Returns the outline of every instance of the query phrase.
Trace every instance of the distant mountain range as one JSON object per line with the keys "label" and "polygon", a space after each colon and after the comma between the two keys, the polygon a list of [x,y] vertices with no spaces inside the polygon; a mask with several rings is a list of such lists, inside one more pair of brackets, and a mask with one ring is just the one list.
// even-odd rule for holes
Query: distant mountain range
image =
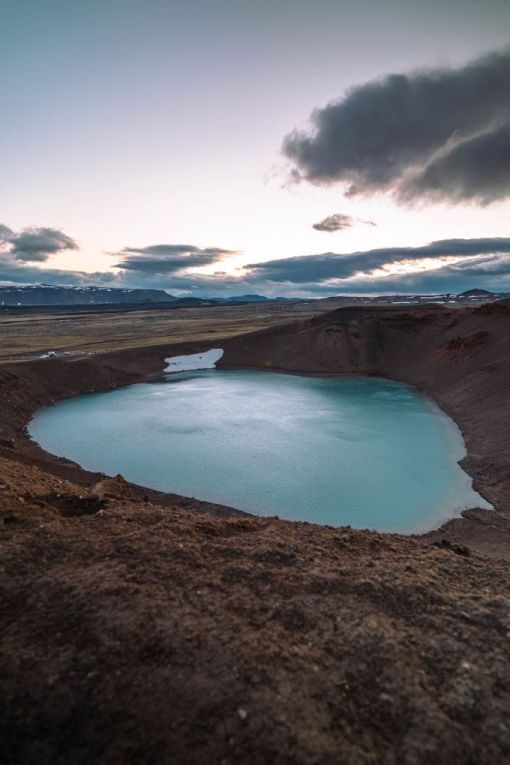
{"label": "distant mountain range", "polygon": [[[37,285],[0,287],[0,307],[48,306],[125,304],[144,303],[172,303],[176,306],[187,307],[222,304],[263,302],[271,299],[261,295],[252,294],[223,298],[176,297],[158,289],[142,289],[112,288],[92,286],[73,286],[67,287],[41,284]],[[285,301],[290,299],[278,297],[270,300]]]}
{"label": "distant mountain range", "polygon": [[[268,297],[256,294],[249,294],[220,298],[176,297],[160,289],[120,288],[113,288],[93,286],[61,286],[41,284],[37,285],[0,287],[0,308],[5,307],[70,306],[137,304],[168,304],[174,307],[194,307],[218,305],[230,305],[234,303],[289,302],[301,302],[303,298]],[[479,301],[504,297],[507,293],[495,293],[481,289],[471,289],[456,296],[450,295],[427,296],[423,295],[405,295],[360,297],[345,295],[332,296],[321,300],[337,299],[350,302],[375,303],[402,303],[430,301],[438,302]]]}
{"label": "distant mountain range", "polygon": [[149,289],[131,289],[107,288],[91,286],[81,287],[65,287],[50,285],[30,285],[18,287],[0,287],[0,305],[5,306],[66,305],[136,303],[170,302],[176,299],[163,290]]}

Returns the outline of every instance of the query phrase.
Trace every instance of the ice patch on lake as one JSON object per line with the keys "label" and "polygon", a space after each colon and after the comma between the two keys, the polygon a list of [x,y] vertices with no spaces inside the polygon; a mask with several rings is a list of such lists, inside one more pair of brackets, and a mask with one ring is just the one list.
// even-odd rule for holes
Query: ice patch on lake
{"label": "ice patch on lake", "polygon": [[164,371],[172,373],[186,371],[190,371],[214,368],[223,355],[223,349],[218,348],[209,350],[201,353],[170,357],[165,359],[167,366]]}

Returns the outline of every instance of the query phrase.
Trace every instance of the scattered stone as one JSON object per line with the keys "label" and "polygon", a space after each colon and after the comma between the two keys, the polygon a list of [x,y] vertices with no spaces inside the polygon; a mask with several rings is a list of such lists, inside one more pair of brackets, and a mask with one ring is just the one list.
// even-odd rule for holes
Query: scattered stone
{"label": "scattered stone", "polygon": [[437,547],[441,549],[445,549],[449,550],[458,555],[461,555],[467,557],[471,555],[470,549],[466,546],[458,543],[454,543],[444,538],[443,537],[440,541],[433,542],[433,546]]}
{"label": "scattered stone", "polygon": [[107,498],[129,500],[136,500],[140,499],[139,492],[127,482],[121,474],[117,474],[114,478],[107,478],[94,485],[91,492],[94,496],[101,498]]}

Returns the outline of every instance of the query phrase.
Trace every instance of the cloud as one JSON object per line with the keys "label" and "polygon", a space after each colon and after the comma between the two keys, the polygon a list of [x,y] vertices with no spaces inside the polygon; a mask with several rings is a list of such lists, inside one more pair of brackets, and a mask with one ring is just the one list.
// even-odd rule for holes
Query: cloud
{"label": "cloud", "polygon": [[[453,202],[476,201],[486,204],[510,195],[510,157],[509,148],[510,110],[510,49],[474,60],[458,69],[423,70],[406,74],[395,74],[350,89],[344,98],[317,109],[311,115],[312,131],[294,131],[285,137],[282,150],[291,162],[293,177],[318,184],[344,183],[351,195],[390,191],[401,201],[408,202],[425,197]],[[483,165],[488,163],[493,172]]]}
{"label": "cloud", "polygon": [[3,224],[0,224],[0,251],[4,246],[9,243],[10,238],[14,236],[14,232],[10,228]]}
{"label": "cloud", "polygon": [[506,256],[493,263],[489,258],[485,261],[459,263],[448,265],[437,264],[435,269],[394,276],[385,276],[373,278],[355,278],[336,285],[336,290],[330,283],[327,294],[343,293],[350,294],[363,293],[368,294],[387,293],[424,294],[445,293],[457,293],[475,287],[481,287],[496,292],[510,291],[510,257]]}
{"label": "cloud", "polygon": [[78,250],[78,245],[73,239],[58,229],[45,227],[35,227],[25,228],[17,233],[4,224],[0,224],[0,281],[5,282],[26,284],[39,283],[44,280],[57,284],[81,284],[92,278],[103,281],[110,281],[114,275],[110,272],[90,274],[84,272],[50,268],[41,268],[35,264],[47,262],[51,255],[61,252],[72,250]]}
{"label": "cloud", "polygon": [[[340,254],[330,252],[251,264],[237,270],[234,275],[218,270],[214,274],[197,273],[187,270],[198,258],[200,265],[217,262],[233,252],[219,248],[200,248],[189,245],[156,245],[140,248],[126,248],[119,253],[125,262],[130,261],[137,265],[94,273],[57,269],[20,259],[13,252],[13,238],[19,244],[20,237],[26,253],[41,252],[41,241],[38,250],[34,239],[29,240],[30,250],[25,239],[0,223],[0,282],[15,284],[46,283],[64,286],[101,284],[119,288],[151,287],[168,290],[172,294],[217,297],[257,292],[272,297],[282,295],[304,297],[340,294],[363,294],[429,292],[458,292],[476,285],[494,290],[510,290],[510,238],[459,239],[441,240],[419,247],[384,248]],[[413,263],[413,272],[395,274],[395,267],[403,263]],[[25,233],[57,231],[53,229],[24,229]],[[58,242],[74,241],[59,232]],[[145,259],[157,261],[157,265],[146,267]],[[48,248],[54,246],[48,237],[43,245]]]}
{"label": "cloud", "polygon": [[416,198],[428,198],[434,201],[448,201],[459,202],[470,200],[485,205],[510,195],[510,123],[499,128],[490,130],[474,137],[462,141],[430,162],[421,173],[416,174],[401,186],[399,196],[404,201]]}
{"label": "cloud", "polygon": [[17,233],[4,224],[0,224],[0,282],[14,284],[49,283],[59,285],[107,284],[113,287],[151,287],[165,289],[174,289],[182,293],[206,292],[220,284],[227,289],[232,285],[240,283],[239,279],[222,274],[216,276],[187,272],[191,268],[213,264],[235,253],[227,249],[214,247],[202,248],[187,244],[159,244],[140,248],[128,247],[115,254],[121,260],[115,264],[114,269],[91,273],[83,271],[58,269],[41,265],[52,255],[61,251],[78,249],[74,240],[59,230],[51,228],[26,228]]}
{"label": "cloud", "polygon": [[432,268],[401,274],[381,273],[374,275],[362,272],[353,277],[345,278],[334,278],[316,281],[306,281],[293,282],[291,276],[288,280],[276,282],[265,281],[263,276],[253,277],[249,289],[271,295],[280,294],[284,295],[321,297],[329,295],[382,294],[420,294],[455,293],[475,287],[480,287],[497,292],[510,291],[510,255],[494,256],[487,255],[450,264],[445,264],[438,260]]}
{"label": "cloud", "polygon": [[364,220],[340,213],[336,213],[325,218],[312,226],[315,230],[330,233],[341,230],[345,230],[353,227],[356,223],[360,223],[372,226],[376,226],[375,222],[370,220]]}
{"label": "cloud", "polygon": [[62,251],[78,250],[78,246],[74,240],[58,229],[50,228],[26,228],[17,233],[0,223],[0,251],[5,252],[15,260],[27,262],[44,262],[52,255]]}
{"label": "cloud", "polygon": [[184,244],[159,244],[140,248],[127,247],[115,255],[121,259],[115,267],[125,270],[151,274],[171,274],[180,272],[185,269],[200,267],[210,265],[222,260],[226,257],[237,253],[222,248],[210,247],[202,249],[192,245]]}
{"label": "cloud", "polygon": [[426,245],[417,247],[383,248],[344,254],[337,254],[331,252],[315,255],[295,257],[250,264],[246,267],[252,274],[272,282],[291,282],[295,284],[345,279],[361,274],[368,276],[374,271],[383,267],[411,261],[438,259],[438,266],[445,264],[440,259],[451,258],[465,259],[478,256],[510,253],[510,238],[486,238],[484,239],[453,239],[436,241]]}
{"label": "cloud", "polygon": [[7,284],[53,284],[63,286],[85,285],[103,283],[113,286],[116,277],[112,271],[96,272],[89,272],[28,266],[18,263],[6,262],[0,258],[0,283]]}

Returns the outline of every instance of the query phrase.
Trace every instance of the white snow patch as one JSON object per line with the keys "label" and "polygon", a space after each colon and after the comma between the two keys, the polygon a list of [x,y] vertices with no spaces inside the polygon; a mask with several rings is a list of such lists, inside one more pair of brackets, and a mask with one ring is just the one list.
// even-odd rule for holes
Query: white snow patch
{"label": "white snow patch", "polygon": [[189,371],[204,369],[214,368],[223,355],[224,351],[220,347],[199,353],[166,358],[165,361],[168,365],[164,371],[174,373],[174,372]]}

